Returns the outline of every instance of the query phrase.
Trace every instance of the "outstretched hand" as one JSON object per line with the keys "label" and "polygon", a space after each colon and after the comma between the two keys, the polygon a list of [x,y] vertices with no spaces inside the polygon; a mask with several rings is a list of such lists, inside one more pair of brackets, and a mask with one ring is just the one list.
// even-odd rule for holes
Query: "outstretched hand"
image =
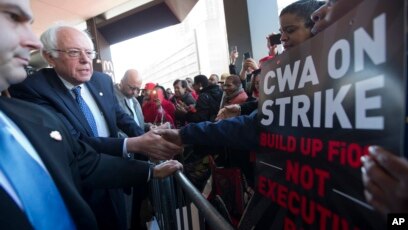
{"label": "outstretched hand", "polygon": [[182,146],[183,145],[182,140],[179,134],[179,130],[177,129],[163,129],[159,130],[155,130],[156,134],[160,135],[163,138],[167,141],[172,143],[178,146]]}
{"label": "outstretched hand", "polygon": [[179,162],[175,160],[167,160],[169,161],[165,161],[157,165],[153,168],[153,178],[163,178],[168,176],[174,173],[175,171],[184,169],[183,168],[183,165]]}
{"label": "outstretched hand", "polygon": [[127,148],[129,152],[138,152],[147,153],[148,157],[158,160],[165,160],[172,159],[176,155],[182,153],[183,147],[180,145],[175,144],[168,141],[158,134],[156,132],[159,130],[166,130],[164,129],[155,129],[148,132],[141,136],[133,138],[129,138],[127,142]]}
{"label": "outstretched hand", "polygon": [[157,129],[169,129],[171,128],[171,124],[168,122],[166,122],[158,126],[156,125],[152,125],[150,126],[150,130]]}
{"label": "outstretched hand", "polygon": [[225,108],[220,109],[215,119],[216,121],[232,117],[239,116],[241,111],[240,109],[240,105],[236,104],[232,104],[234,105],[230,105],[223,107]]}
{"label": "outstretched hand", "polygon": [[363,156],[361,160],[363,164],[362,169],[362,177],[365,188],[365,196],[368,202],[375,208],[384,214],[391,213],[404,213],[408,212],[408,161],[404,158],[393,154],[378,146],[369,146],[369,155]]}

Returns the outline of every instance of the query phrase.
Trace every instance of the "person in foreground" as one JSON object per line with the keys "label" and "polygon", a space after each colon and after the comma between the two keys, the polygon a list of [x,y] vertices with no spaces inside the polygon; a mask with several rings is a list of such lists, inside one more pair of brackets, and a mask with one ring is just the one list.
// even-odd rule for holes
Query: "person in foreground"
{"label": "person in foreground", "polygon": [[[93,149],[83,142],[73,139],[70,133],[57,116],[49,111],[39,106],[16,99],[1,97],[0,105],[0,229],[98,229],[95,218],[90,208],[81,196],[81,191],[86,188],[117,188],[126,186],[143,185],[152,177],[164,177],[183,167],[179,162],[171,160],[154,167],[149,164],[96,153]],[[22,81],[27,76],[23,66],[28,65],[31,50],[38,49],[42,46],[31,30],[32,14],[29,0],[0,0],[0,27],[2,28],[0,48],[0,91],[7,89],[10,85]],[[144,173],[140,176],[140,168],[151,168]]]}

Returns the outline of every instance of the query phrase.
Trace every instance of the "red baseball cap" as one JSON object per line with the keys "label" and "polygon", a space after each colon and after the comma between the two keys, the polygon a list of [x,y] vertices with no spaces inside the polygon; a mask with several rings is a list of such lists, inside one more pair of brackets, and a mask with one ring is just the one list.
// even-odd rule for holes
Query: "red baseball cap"
{"label": "red baseball cap", "polygon": [[145,88],[143,89],[148,90],[153,90],[155,88],[156,84],[152,83],[146,83],[145,86]]}

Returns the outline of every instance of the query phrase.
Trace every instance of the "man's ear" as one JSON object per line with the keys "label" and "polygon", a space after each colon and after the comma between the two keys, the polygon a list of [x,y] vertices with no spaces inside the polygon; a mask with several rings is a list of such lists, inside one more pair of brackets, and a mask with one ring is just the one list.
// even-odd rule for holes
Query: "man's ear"
{"label": "man's ear", "polygon": [[51,53],[44,51],[42,51],[42,55],[43,57],[47,62],[50,66],[55,66],[55,59],[51,54]]}

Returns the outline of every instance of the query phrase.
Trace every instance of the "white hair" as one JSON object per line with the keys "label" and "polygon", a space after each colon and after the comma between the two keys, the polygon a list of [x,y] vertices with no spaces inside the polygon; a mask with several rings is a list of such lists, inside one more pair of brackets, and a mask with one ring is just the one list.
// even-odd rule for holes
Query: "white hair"
{"label": "white hair", "polygon": [[41,51],[42,54],[46,53],[50,54],[54,58],[58,57],[59,53],[54,50],[58,49],[58,33],[61,29],[70,28],[76,30],[80,32],[88,39],[90,44],[91,44],[92,48],[94,47],[91,36],[90,35],[87,31],[84,31],[80,30],[73,26],[61,23],[56,23],[56,24],[50,27],[45,31],[41,34],[40,39],[43,45],[43,47]]}

